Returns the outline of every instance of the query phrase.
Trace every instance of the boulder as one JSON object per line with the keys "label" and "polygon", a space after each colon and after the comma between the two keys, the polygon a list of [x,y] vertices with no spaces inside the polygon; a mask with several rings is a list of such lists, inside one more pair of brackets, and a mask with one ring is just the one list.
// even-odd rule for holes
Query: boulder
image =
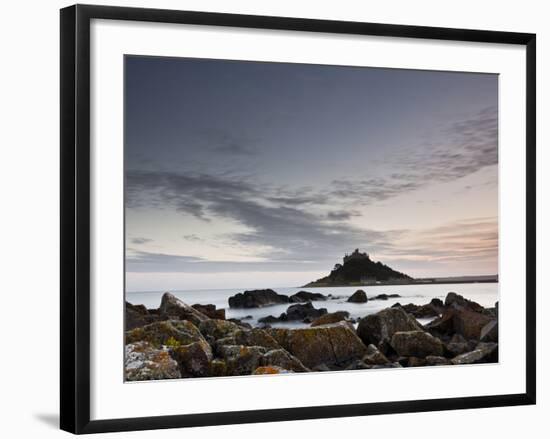
{"label": "boulder", "polygon": [[281,320],[292,321],[303,321],[307,319],[315,319],[323,315],[327,314],[327,309],[325,308],[316,309],[311,302],[308,302],[304,304],[295,304],[288,307],[286,311],[286,318],[282,315],[280,318]]}
{"label": "boulder", "polygon": [[126,332],[125,336],[126,344],[133,343],[139,341],[147,341],[157,348],[166,345],[174,346],[185,345],[195,342],[202,342],[207,343],[195,325],[188,321],[172,320],[167,320],[153,323],[148,325],[131,330]]}
{"label": "boulder", "polygon": [[273,337],[264,330],[259,328],[254,328],[252,329],[239,329],[233,332],[227,337],[218,339],[216,343],[217,346],[226,345],[259,346],[268,349],[280,349],[281,347]]}
{"label": "boulder", "polygon": [[167,292],[163,294],[159,311],[160,316],[165,319],[174,319],[187,320],[198,326],[200,322],[210,319],[206,315],[186,304],[170,293]]}
{"label": "boulder", "polygon": [[[272,315],[268,315],[268,316],[260,318],[258,320],[259,323],[269,324],[279,322],[281,321],[279,317],[276,317]],[[283,314],[284,316],[284,313]]]}
{"label": "boulder", "polygon": [[373,367],[372,365],[368,364],[367,364],[361,360],[354,360],[350,365],[345,368],[345,370],[361,370],[372,369]]}
{"label": "boulder", "polygon": [[201,304],[193,304],[192,307],[203,314],[212,319],[216,319],[225,320],[226,316],[225,315],[225,309],[217,309],[216,305],[212,304],[203,305]]}
{"label": "boulder", "polygon": [[381,293],[383,294],[379,294],[371,299],[372,300],[387,300],[390,298],[397,298],[402,297],[398,294],[389,294]]}
{"label": "boulder", "polygon": [[300,291],[294,294],[289,297],[289,302],[294,303],[303,303],[313,301],[324,301],[328,299],[328,297],[320,293],[313,293],[305,291]]}
{"label": "boulder", "polygon": [[420,330],[414,331],[399,331],[394,333],[391,339],[390,344],[397,353],[402,356],[412,356],[422,358],[424,358],[429,355],[442,356],[444,352],[444,347],[442,342],[427,332]]}
{"label": "boulder", "polygon": [[480,341],[485,342],[498,342],[498,320],[493,320],[488,323],[481,329],[480,336]]}
{"label": "boulder", "polygon": [[130,330],[139,327],[141,327],[154,322],[160,320],[159,315],[151,314],[144,305],[134,305],[126,301],[125,306],[125,326],[126,330]]}
{"label": "boulder", "polygon": [[491,317],[481,313],[472,311],[468,309],[461,308],[461,309],[453,309],[453,327],[455,332],[461,334],[467,339],[479,339],[483,328],[492,321]]}
{"label": "boulder", "polygon": [[209,363],[209,376],[212,377],[220,377],[227,376],[227,366],[225,362],[225,360],[216,358]]}
{"label": "boulder", "polygon": [[215,339],[223,338],[228,336],[240,329],[240,326],[233,322],[225,320],[210,319],[200,323],[198,327],[199,331],[206,337],[207,336],[211,337]]}
{"label": "boulder", "polygon": [[370,343],[367,347],[366,355],[362,359],[363,362],[368,365],[380,365],[390,363],[390,361],[384,354],[379,351],[377,347]]}
{"label": "boulder", "polygon": [[254,370],[253,375],[277,374],[290,373],[290,371],[286,370],[285,369],[278,366],[260,366]]}
{"label": "boulder", "polygon": [[157,380],[181,378],[180,370],[177,363],[166,350],[158,349],[154,347],[151,343],[144,341],[136,342],[125,345],[125,379],[128,381],[134,381]]}
{"label": "boulder", "polygon": [[287,370],[297,372],[308,372],[309,370],[300,360],[292,355],[284,349],[275,349],[271,350],[264,354],[260,360],[260,364],[264,366],[275,366],[280,367]]}
{"label": "boulder", "polygon": [[325,314],[313,320],[310,326],[318,326],[328,324],[336,323],[340,321],[348,320],[350,314],[346,311],[335,311],[337,312],[329,313]]}
{"label": "boulder", "polygon": [[281,295],[270,289],[266,289],[262,290],[256,290],[246,291],[243,293],[239,293],[228,298],[229,306],[233,308],[251,308],[262,307],[277,304],[284,304],[289,302],[289,297],[285,295]]}
{"label": "boulder", "polygon": [[251,329],[252,327],[252,325],[250,323],[244,322],[240,319],[234,318],[230,318],[226,321],[232,322],[236,324],[240,327],[246,329]]}
{"label": "boulder", "polygon": [[360,320],[357,329],[357,334],[366,345],[373,344],[379,347],[381,343],[389,343],[394,333],[401,331],[413,331],[422,329],[415,319],[400,308],[387,308],[374,314],[368,315]]}
{"label": "boulder", "polygon": [[266,352],[266,349],[258,346],[249,346],[227,345],[219,347],[219,354],[225,361],[227,375],[231,376],[244,375],[250,375],[260,364],[260,360]]}
{"label": "boulder", "polygon": [[445,346],[446,350],[450,356],[454,357],[461,354],[465,353],[471,350],[469,343],[465,340],[463,336],[459,334],[455,334],[451,339]]}
{"label": "boulder", "polygon": [[440,356],[427,356],[425,359],[427,367],[428,366],[429,366],[451,365],[452,364],[450,360],[444,357]]}
{"label": "boulder", "polygon": [[205,342],[195,342],[190,344],[181,346],[176,346],[169,349],[171,357],[177,362],[182,377],[200,377],[209,376],[210,372],[210,363],[213,358],[212,352],[210,346]]}
{"label": "boulder", "polygon": [[451,360],[452,365],[472,364],[485,363],[498,362],[498,343],[479,343],[473,351],[462,354],[457,356]]}
{"label": "boulder", "polygon": [[412,356],[413,357],[408,357],[406,366],[409,367],[419,367],[426,366],[427,361],[426,360],[425,358],[421,358]]}
{"label": "boulder", "polygon": [[458,294],[453,292],[449,292],[445,299],[445,306],[448,307],[455,306],[461,308],[465,308],[471,311],[481,313],[485,310],[482,306],[475,302],[469,300]]}
{"label": "boulder", "polygon": [[366,347],[356,335],[352,326],[344,322],[315,327],[291,329],[283,328],[275,328],[267,330],[278,342],[283,348],[296,357],[307,367],[311,368],[323,364],[327,366],[340,366],[357,359],[361,359],[366,353]]}
{"label": "boulder", "polygon": [[350,296],[347,300],[347,302],[354,303],[366,303],[368,300],[366,293],[362,290],[358,290]]}

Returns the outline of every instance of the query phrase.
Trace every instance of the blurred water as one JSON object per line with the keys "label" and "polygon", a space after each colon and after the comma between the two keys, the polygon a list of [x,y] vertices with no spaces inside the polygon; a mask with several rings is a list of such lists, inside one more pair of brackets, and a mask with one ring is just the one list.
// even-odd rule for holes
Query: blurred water
{"label": "blurred water", "polygon": [[[448,292],[453,291],[486,307],[492,307],[498,299],[498,283],[473,283],[469,284],[411,285],[344,287],[302,288],[279,288],[273,289],[280,294],[291,295],[302,290],[321,293],[325,295],[331,294],[335,297],[326,301],[313,301],[314,308],[325,308],[330,312],[343,310],[349,312],[352,318],[362,317],[393,305],[397,302],[404,304],[412,303],[420,305],[428,303],[432,298],[439,298],[443,301]],[[228,307],[228,298],[242,291],[231,289],[217,290],[173,291],[170,292],[189,305],[198,303],[203,304],[213,304],[220,308],[226,308],[226,318],[241,318],[252,315],[252,319],[244,320],[254,326],[259,318],[272,315],[277,317],[287,309],[288,304],[276,305],[260,308],[236,309]],[[142,304],[149,308],[158,308],[164,290],[153,292],[128,292],[125,299],[132,304]],[[366,292],[369,299],[379,294],[398,294],[402,297],[385,300],[370,300],[366,303],[358,304],[346,302],[347,298],[353,294],[359,288]],[[310,326],[300,322],[273,324],[271,326],[299,327]]]}

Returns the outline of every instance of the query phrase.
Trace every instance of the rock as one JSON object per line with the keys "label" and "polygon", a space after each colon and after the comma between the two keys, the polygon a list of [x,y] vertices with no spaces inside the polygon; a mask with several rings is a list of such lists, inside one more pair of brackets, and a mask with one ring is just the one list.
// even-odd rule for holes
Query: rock
{"label": "rock", "polygon": [[336,323],[345,320],[349,318],[349,312],[345,311],[335,311],[337,312],[329,313],[325,314],[315,319],[311,324],[311,326],[318,326],[322,325]]}
{"label": "rock", "polygon": [[313,368],[322,364],[329,366],[339,366],[357,359],[361,359],[366,354],[366,347],[356,335],[352,326],[344,322],[315,327],[291,329],[283,328],[275,328],[267,330],[278,342],[283,348],[296,357],[308,368]]}
{"label": "rock", "polygon": [[480,313],[484,311],[483,307],[477,303],[469,300],[458,294],[453,292],[449,292],[445,299],[445,306],[448,307],[455,305],[461,308],[465,308],[471,311]]}
{"label": "rock", "polygon": [[453,357],[469,351],[471,350],[468,342],[459,334],[455,334],[451,339],[445,346],[448,353]]}
{"label": "rock", "polygon": [[493,320],[489,316],[463,308],[453,310],[453,328],[455,332],[461,334],[467,339],[479,339],[483,328]]}
{"label": "rock", "polygon": [[345,370],[359,370],[372,369],[373,367],[372,365],[368,364],[367,364],[361,360],[354,360],[350,365],[345,368]]}
{"label": "rock", "polygon": [[233,308],[251,308],[262,307],[277,304],[284,304],[289,302],[288,296],[279,294],[270,289],[266,289],[262,290],[245,291],[244,293],[239,293],[229,298],[229,306]]}
{"label": "rock", "polygon": [[402,356],[411,356],[423,358],[429,355],[442,356],[444,352],[444,347],[442,342],[427,332],[420,330],[414,331],[399,331],[394,333],[391,339],[390,344],[397,353]]}
{"label": "rock", "polygon": [[480,335],[480,341],[485,342],[498,342],[498,320],[493,320],[485,325],[481,330]]}
{"label": "rock", "polygon": [[252,327],[251,323],[243,322],[239,319],[235,318],[230,318],[226,321],[232,322],[236,324],[240,327],[246,329],[251,329]]}
{"label": "rock", "polygon": [[426,330],[433,334],[444,335],[452,335],[456,333],[463,335],[467,339],[479,339],[481,331],[485,325],[492,321],[491,317],[479,312],[472,311],[468,308],[462,307],[456,304],[452,304],[443,314],[442,316],[436,319],[425,326]]}
{"label": "rock", "polygon": [[226,360],[218,359],[214,359],[210,362],[209,367],[209,376],[214,377],[220,377],[227,376],[227,367],[225,361]]}
{"label": "rock", "polygon": [[427,362],[426,359],[412,356],[413,357],[409,357],[407,363],[407,367],[420,367],[425,366]]}
{"label": "rock", "polygon": [[394,363],[389,363],[381,365],[376,365],[372,366],[372,369],[376,369],[393,368],[402,368],[403,366],[398,362],[392,362]]}
{"label": "rock", "polygon": [[295,304],[288,307],[286,311],[286,319],[282,315],[280,320],[293,321],[302,321],[306,319],[315,319],[327,313],[327,309],[325,308],[315,309],[311,302],[308,302],[304,304]]}
{"label": "rock", "polygon": [[391,308],[400,306],[403,310],[412,315],[416,318],[423,318],[434,317],[439,316],[440,312],[444,309],[437,307],[431,303],[424,305],[419,306],[411,303],[405,305],[401,305],[397,303],[392,306]]}
{"label": "rock", "polygon": [[387,300],[390,298],[397,298],[402,297],[398,294],[388,294],[382,293],[384,294],[379,294],[371,299],[372,300]]}
{"label": "rock", "polygon": [[366,303],[368,300],[366,293],[362,290],[358,290],[350,296],[347,300],[347,302],[354,303]]}
{"label": "rock", "polygon": [[157,322],[128,331],[125,333],[126,344],[133,343],[139,341],[147,341],[157,348],[166,345],[174,346],[185,345],[196,342],[203,342],[208,344],[195,325],[188,321],[171,320]]}
{"label": "rock", "polygon": [[193,304],[192,307],[203,314],[212,319],[216,319],[225,320],[226,316],[225,315],[225,309],[216,309],[216,305],[210,304],[205,305],[197,304]]}
{"label": "rock", "polygon": [[176,319],[187,320],[198,326],[201,322],[209,319],[206,315],[186,304],[170,293],[167,292],[162,295],[161,304],[159,308],[159,314],[166,319]]}
{"label": "rock", "polygon": [[263,323],[267,324],[279,322],[281,321],[280,318],[276,317],[272,315],[268,315],[268,316],[260,318],[258,320],[259,323]]}
{"label": "rock", "polygon": [[144,341],[136,342],[125,345],[125,377],[127,381],[161,380],[181,378],[180,370],[177,363],[166,350],[156,349],[151,343]]}
{"label": "rock", "polygon": [[223,338],[228,336],[240,329],[238,325],[233,322],[226,320],[210,319],[200,323],[198,327],[199,331],[205,336],[209,336],[215,339]]}
{"label": "rock", "polygon": [[205,342],[195,342],[190,344],[181,346],[177,346],[170,349],[170,355],[177,362],[182,377],[202,377],[210,375],[210,363],[213,358],[212,352],[210,346]]}
{"label": "rock", "polygon": [[473,351],[462,354],[457,356],[451,360],[452,365],[472,364],[498,362],[498,343],[479,343]]}
{"label": "rock", "polygon": [[427,356],[425,359],[427,367],[428,366],[433,366],[448,365],[452,364],[450,360],[444,357],[440,356]]}
{"label": "rock", "polygon": [[320,293],[313,293],[305,291],[300,291],[294,294],[289,297],[289,301],[292,303],[301,303],[313,301],[325,301],[328,297]]}
{"label": "rock", "polygon": [[154,314],[149,313],[146,307],[142,305],[134,305],[126,301],[125,306],[125,326],[126,330],[130,330],[139,327],[141,327],[159,320],[159,316]]}
{"label": "rock", "polygon": [[368,315],[360,320],[357,329],[357,334],[366,345],[373,344],[379,347],[381,343],[389,343],[395,332],[402,331],[413,331],[422,329],[415,319],[400,308],[387,308],[374,314]]}
{"label": "rock", "polygon": [[259,328],[255,328],[251,329],[239,329],[231,333],[228,337],[217,339],[217,346],[224,345],[234,345],[255,346],[259,346],[268,349],[280,349],[281,347],[273,337],[264,330]]}
{"label": "rock", "polygon": [[248,346],[228,345],[226,346],[220,346],[219,351],[220,356],[225,360],[227,375],[231,376],[244,375],[250,375],[260,364],[260,360],[266,352],[266,349],[258,346]]}
{"label": "rock", "polygon": [[290,371],[284,369],[278,366],[260,366],[254,370],[253,375],[275,374],[290,373]]}
{"label": "rock", "polygon": [[370,343],[367,347],[366,355],[362,359],[363,362],[368,365],[378,365],[390,363],[389,359],[385,355],[379,351],[377,347]]}
{"label": "rock", "polygon": [[264,354],[260,360],[260,364],[264,366],[275,366],[280,367],[287,370],[297,372],[308,372],[309,370],[300,360],[292,355],[284,349],[275,349],[271,350]]}

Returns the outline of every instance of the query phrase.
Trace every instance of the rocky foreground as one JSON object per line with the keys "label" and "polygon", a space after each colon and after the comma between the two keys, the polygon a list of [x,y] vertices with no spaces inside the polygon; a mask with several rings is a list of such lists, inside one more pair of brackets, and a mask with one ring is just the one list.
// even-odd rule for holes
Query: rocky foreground
{"label": "rocky foreground", "polygon": [[[228,300],[231,307],[249,308],[289,303],[289,309],[273,321],[298,320],[310,323],[308,328],[271,328],[266,320],[261,327],[254,328],[246,322],[225,318],[225,311],[212,305],[187,305],[168,292],[164,294],[159,309],[148,309],[141,305],[126,304],[125,363],[125,378],[131,381],[185,378],[309,372],[487,363],[498,361],[498,303],[492,308],[486,308],[455,293],[448,293],[444,302],[435,298],[427,305],[399,304],[359,319],[356,330],[346,311],[327,313],[325,308],[316,309],[311,302],[327,300],[328,296],[302,291],[290,297],[278,294],[271,290],[256,290],[238,294]],[[360,303],[368,300],[364,291],[360,290],[349,299]],[[422,326],[416,318],[435,317],[429,324]],[[374,298],[386,300],[388,296]]]}

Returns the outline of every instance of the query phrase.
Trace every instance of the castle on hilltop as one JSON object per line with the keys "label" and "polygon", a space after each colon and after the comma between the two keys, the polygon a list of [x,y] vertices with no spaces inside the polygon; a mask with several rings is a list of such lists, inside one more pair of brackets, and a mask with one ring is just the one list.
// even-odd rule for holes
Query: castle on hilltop
{"label": "castle on hilltop", "polygon": [[351,260],[370,260],[369,256],[366,252],[364,253],[359,252],[359,249],[355,249],[353,253],[344,255],[343,260],[344,264]]}

